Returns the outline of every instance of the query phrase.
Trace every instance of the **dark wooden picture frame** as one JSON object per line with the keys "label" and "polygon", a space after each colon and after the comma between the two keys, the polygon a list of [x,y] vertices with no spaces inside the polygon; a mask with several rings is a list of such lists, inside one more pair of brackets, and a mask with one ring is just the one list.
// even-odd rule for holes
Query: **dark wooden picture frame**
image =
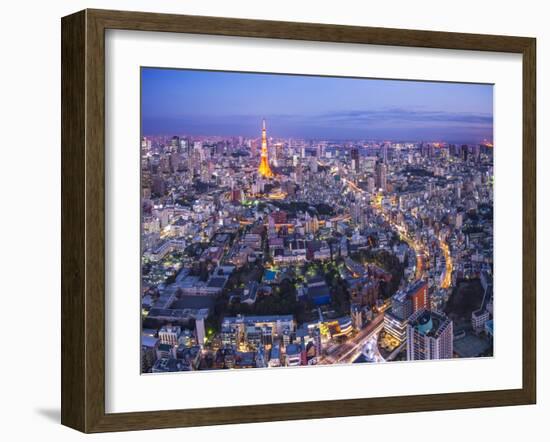
{"label": "dark wooden picture frame", "polygon": [[[536,84],[536,40],[532,38],[317,24],[99,10],[85,10],[62,18],[62,319],[62,424],[84,432],[98,432],[331,417],[530,404],[536,401]],[[151,31],[332,42],[514,53],[522,54],[523,60],[523,306],[522,345],[523,386],[519,389],[294,403],[110,414],[105,412],[105,84],[105,33],[107,29]]]}

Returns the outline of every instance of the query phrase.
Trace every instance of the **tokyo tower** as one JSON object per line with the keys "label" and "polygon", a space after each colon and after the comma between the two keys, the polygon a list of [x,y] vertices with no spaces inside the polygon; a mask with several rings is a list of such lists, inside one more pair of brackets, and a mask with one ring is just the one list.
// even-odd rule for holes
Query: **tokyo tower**
{"label": "tokyo tower", "polygon": [[261,157],[260,166],[259,164],[258,172],[261,176],[265,177],[270,178],[274,176],[274,174],[271,169],[269,164],[268,157],[267,143],[266,130],[265,120],[264,118],[262,129],[262,138]]}

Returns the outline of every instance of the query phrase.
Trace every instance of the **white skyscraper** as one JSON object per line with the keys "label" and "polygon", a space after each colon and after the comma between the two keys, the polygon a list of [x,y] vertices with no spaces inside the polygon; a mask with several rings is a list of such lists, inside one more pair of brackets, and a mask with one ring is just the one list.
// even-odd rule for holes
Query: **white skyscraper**
{"label": "white skyscraper", "polygon": [[204,345],[205,337],[205,327],[204,318],[200,317],[195,320],[197,344],[198,343],[201,347]]}
{"label": "white skyscraper", "polygon": [[412,315],[409,319],[407,327],[407,360],[420,360],[449,359],[453,357],[453,323],[447,316],[442,313],[421,309]]}

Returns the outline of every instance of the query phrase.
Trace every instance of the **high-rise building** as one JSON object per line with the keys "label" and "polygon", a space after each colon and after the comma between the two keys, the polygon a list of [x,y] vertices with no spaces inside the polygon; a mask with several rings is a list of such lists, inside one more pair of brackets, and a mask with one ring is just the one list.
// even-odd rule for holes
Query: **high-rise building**
{"label": "high-rise building", "polygon": [[257,154],[257,140],[249,140],[248,142],[248,146],[250,150],[250,153],[251,157],[255,159]]}
{"label": "high-rise building", "polygon": [[384,143],[381,148],[381,159],[384,164],[387,164],[388,162],[388,144],[386,143]]}
{"label": "high-rise building", "polygon": [[384,328],[385,332],[389,334],[401,342],[405,342],[407,335],[407,327],[408,321],[407,319],[403,320],[395,316],[390,312],[385,312],[384,319]]}
{"label": "high-rise building", "polygon": [[274,145],[275,161],[276,166],[283,166],[284,164],[284,145],[281,143],[277,143]]}
{"label": "high-rise building", "polygon": [[406,320],[414,313],[422,309],[430,309],[430,304],[427,281],[417,280],[405,289],[397,292],[392,298],[392,314],[400,320]]}
{"label": "high-rise building", "polygon": [[374,192],[375,186],[375,179],[372,177],[368,177],[367,180],[367,192],[372,193]]}
{"label": "high-rise building", "polygon": [[360,168],[359,164],[359,149],[357,148],[352,148],[351,151],[351,160],[352,168],[355,172],[359,172]]}
{"label": "high-rise building", "polygon": [[420,144],[420,155],[421,157],[425,157],[428,153],[428,146],[422,141]]}
{"label": "high-rise building", "polygon": [[265,120],[264,118],[262,125],[262,135],[261,158],[260,163],[258,171],[261,176],[270,178],[274,176],[269,164],[268,155],[267,141]]}
{"label": "high-rise building", "polygon": [[409,319],[407,327],[407,360],[420,360],[449,359],[453,357],[453,322],[443,313],[422,309],[412,315]]}
{"label": "high-rise building", "polygon": [[387,165],[382,162],[378,162],[376,165],[376,187],[381,190],[385,192],[387,189]]}
{"label": "high-rise building", "polygon": [[173,136],[171,142],[171,149],[169,150],[173,151],[173,152],[178,150],[179,148],[180,140],[179,136]]}
{"label": "high-rise building", "polygon": [[204,317],[201,316],[196,318],[195,323],[196,333],[196,337],[198,345],[203,346],[205,341],[205,326]]}
{"label": "high-rise building", "polygon": [[397,339],[401,342],[405,341],[407,337],[407,326],[409,318],[416,312],[422,309],[430,309],[430,302],[428,292],[428,286],[426,282],[421,280],[417,280],[405,289],[397,292],[392,298],[392,303],[391,312],[386,312],[384,319],[384,327],[385,331]]}
{"label": "high-rise building", "polygon": [[465,144],[461,146],[461,149],[462,159],[464,162],[468,161],[469,148],[468,145]]}
{"label": "high-rise building", "polygon": [[449,148],[450,154],[456,157],[460,156],[460,148],[458,145],[452,144],[448,146],[450,147]]}
{"label": "high-rise building", "polygon": [[473,154],[474,160],[476,163],[480,161],[481,147],[479,144],[475,144],[473,148]]}
{"label": "high-rise building", "polygon": [[319,143],[317,147],[317,156],[319,159],[324,157],[325,155],[325,151],[326,145],[323,141],[323,143]]}
{"label": "high-rise building", "polygon": [[180,140],[179,153],[182,153],[186,155],[187,157],[189,154],[189,149],[190,145],[189,140],[185,138],[181,138]]}

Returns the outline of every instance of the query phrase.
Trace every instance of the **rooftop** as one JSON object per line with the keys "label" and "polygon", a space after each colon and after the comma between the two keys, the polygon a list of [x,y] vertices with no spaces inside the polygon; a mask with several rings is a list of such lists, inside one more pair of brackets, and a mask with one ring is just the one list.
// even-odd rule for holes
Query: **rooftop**
{"label": "rooftop", "polygon": [[416,328],[419,333],[425,336],[436,337],[442,332],[444,331],[449,320],[444,314],[424,309],[422,309],[412,315],[409,321],[409,325]]}
{"label": "rooftop", "polygon": [[293,315],[272,315],[250,316],[243,316],[229,317],[224,317],[222,323],[227,324],[235,323],[260,322],[279,322],[293,321],[294,319]]}
{"label": "rooftop", "polygon": [[226,278],[220,277],[212,277],[208,280],[207,287],[223,288],[227,280]]}
{"label": "rooftop", "polygon": [[152,336],[146,335],[142,335],[141,340],[141,344],[143,347],[154,348],[157,344],[159,340],[159,339]]}
{"label": "rooftop", "polygon": [[286,354],[289,355],[297,355],[301,353],[301,346],[298,344],[290,344],[286,346]]}

